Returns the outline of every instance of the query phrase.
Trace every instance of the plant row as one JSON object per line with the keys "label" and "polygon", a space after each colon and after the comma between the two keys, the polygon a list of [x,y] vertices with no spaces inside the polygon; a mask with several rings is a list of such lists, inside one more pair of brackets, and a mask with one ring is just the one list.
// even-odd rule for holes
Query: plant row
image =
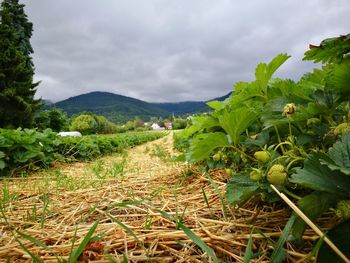
{"label": "plant row", "polygon": [[0,175],[15,175],[21,172],[41,168],[48,168],[57,161],[90,160],[100,156],[122,151],[127,148],[160,138],[166,133],[158,132],[139,132],[110,135],[98,135],[78,137],[77,138],[61,137],[55,132],[49,129],[39,132],[33,129],[19,129],[15,130],[5,129],[0,129]]}
{"label": "plant row", "polygon": [[[256,68],[254,81],[237,83],[231,96],[223,102],[215,101],[207,103],[214,111],[192,119],[192,125],[177,135],[178,148],[187,149],[186,157],[187,161],[201,165],[206,169],[224,168],[231,177],[227,185],[226,196],[229,203],[234,206],[243,204],[254,197],[266,202],[281,202],[269,185],[272,184],[291,197],[312,221],[320,216],[323,212],[333,208],[342,220],[350,219],[350,54],[350,35],[323,40],[319,47],[310,45],[310,50],[305,53],[304,59],[323,63],[322,67],[305,74],[297,81],[272,77],[276,70],[290,57],[285,54],[280,54],[269,63],[260,63]],[[300,219],[296,219],[291,228],[291,236],[295,239],[301,239],[307,225]],[[271,256],[271,262],[281,262],[281,258],[277,258],[276,253]]]}

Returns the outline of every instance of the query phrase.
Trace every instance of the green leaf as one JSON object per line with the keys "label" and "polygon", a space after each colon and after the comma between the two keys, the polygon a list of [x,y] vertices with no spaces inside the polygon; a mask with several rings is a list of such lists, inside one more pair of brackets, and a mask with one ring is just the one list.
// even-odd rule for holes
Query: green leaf
{"label": "green leaf", "polygon": [[126,225],[112,216],[113,215],[108,214],[107,215],[111,220],[111,221],[116,223],[120,226],[125,230],[126,230],[126,232],[132,236],[135,240],[136,241],[140,244],[142,244],[142,243],[131,229]]}
{"label": "green leaf", "polygon": [[205,251],[208,255],[214,262],[218,263],[220,262],[215,254],[215,252],[202,241],[195,233],[180,222],[178,222],[176,221],[174,217],[163,211],[158,209],[155,209],[161,214],[168,219],[177,223],[178,227],[182,229],[187,236],[196,244]]}
{"label": "green leaf", "polygon": [[249,263],[254,257],[254,255],[252,251],[252,233],[251,233],[248,241],[244,256],[243,263]]}
{"label": "green leaf", "polygon": [[15,160],[20,163],[25,163],[29,161],[31,159],[35,158],[40,152],[34,152],[30,151],[20,152],[18,151],[13,154],[14,161]]}
{"label": "green leaf", "polygon": [[331,90],[335,91],[340,94],[340,99],[341,101],[345,101],[349,100],[350,96],[350,87],[349,89],[350,81],[350,58],[348,58],[343,60],[341,64],[336,64],[333,69],[329,75],[326,80],[327,82],[327,88]]}
{"label": "green leaf", "polygon": [[76,262],[86,246],[90,240],[100,221],[101,220],[97,220],[89,230],[87,234],[85,236],[83,240],[79,246],[70,254],[68,262],[70,263],[74,263]]}
{"label": "green leaf", "polygon": [[179,223],[179,226],[190,239],[196,244],[204,251],[205,251],[212,260],[216,263],[220,263],[220,262],[216,255],[214,251],[203,242],[194,232],[181,223]]}
{"label": "green leaf", "polygon": [[2,160],[0,160],[0,170],[4,169],[6,166],[5,162]]}
{"label": "green leaf", "polygon": [[212,178],[208,175],[207,177],[211,184],[215,190],[220,199],[221,203],[224,216],[225,220],[227,217],[227,210],[225,200],[222,195],[220,190]]}
{"label": "green leaf", "polygon": [[[53,250],[45,244],[39,240],[18,230],[16,230],[16,233],[23,237],[24,238],[28,240],[34,244],[38,246],[43,248],[49,252],[53,252]],[[57,260],[57,262],[62,262],[62,260],[55,255],[55,256]]]}
{"label": "green leaf", "polygon": [[329,148],[328,154],[331,160],[322,160],[322,163],[327,165],[331,170],[338,170],[345,174],[350,175],[350,132],[345,132],[342,136],[342,137],[341,141],[337,141],[333,146],[334,147]]}
{"label": "green leaf", "polygon": [[5,157],[6,156],[4,152],[0,151],[0,159]]}
{"label": "green leaf", "polygon": [[213,109],[216,110],[221,110],[223,107],[223,103],[219,101],[216,100],[214,101],[207,102],[207,105]]}
{"label": "green leaf", "polygon": [[217,119],[211,116],[200,116],[192,118],[192,120],[193,124],[199,127],[203,130],[205,129],[207,130],[214,127],[219,126],[219,123]]}
{"label": "green leaf", "polygon": [[[327,236],[339,249],[349,260],[350,256],[350,220],[348,220],[338,225],[332,229],[328,232],[327,231]],[[321,247],[318,254],[317,261],[319,263],[330,263],[328,262],[337,263],[343,263],[344,261],[324,242]]]}
{"label": "green leaf", "polygon": [[16,240],[22,248],[31,258],[35,263],[42,263],[42,261],[36,256],[29,251],[27,247],[25,247],[16,237]]}
{"label": "green leaf", "polygon": [[229,145],[228,139],[225,133],[217,132],[215,133],[209,133],[197,135],[192,141],[190,148],[190,152],[188,153],[187,158],[190,162],[191,161],[197,162],[209,158],[213,150],[219,147],[224,147]]}
{"label": "green leaf", "polygon": [[280,54],[274,58],[269,64],[261,63],[257,66],[255,73],[256,79],[256,81],[261,90],[263,91],[265,96],[267,95],[267,85],[275,71],[290,57],[286,54]]}
{"label": "green leaf", "polygon": [[270,260],[270,262],[278,263],[283,262],[284,258],[285,258],[286,252],[284,248],[284,245],[287,240],[290,233],[293,225],[297,217],[294,213],[293,213],[286,224],[281,236],[280,237],[276,244],[275,244],[273,253],[272,254]]}
{"label": "green leaf", "polygon": [[257,113],[250,109],[244,108],[239,108],[231,111],[226,110],[219,116],[219,120],[220,124],[225,131],[229,134],[234,144],[238,144],[240,141],[240,136],[257,118]]}
{"label": "green leaf", "polygon": [[321,164],[320,159],[323,159],[321,154],[312,154],[309,158],[305,160],[304,168],[297,171],[297,173],[291,176],[290,182],[295,183],[304,187],[315,190],[343,196],[348,197],[350,196],[350,177],[343,174],[337,171],[333,171],[326,166]]}
{"label": "green leaf", "polygon": [[[340,198],[336,195],[324,192],[314,192],[304,197],[298,201],[298,207],[312,220],[318,218],[322,213],[326,211],[333,206],[334,206],[339,199]],[[305,222],[300,218],[298,217],[293,227],[293,233],[292,231],[293,236],[297,239],[301,239],[304,232],[307,226]]]}
{"label": "green leaf", "polygon": [[321,62],[325,63],[334,62],[339,62],[343,59],[344,55],[348,54],[350,49],[350,34],[347,35],[333,38],[329,38],[322,41],[319,47],[314,45],[310,46],[310,50],[305,53],[303,60],[312,60],[316,63]]}
{"label": "green leaf", "polygon": [[226,198],[228,202],[232,205],[236,205],[236,204],[240,205],[244,203],[253,196],[259,192],[260,188],[258,183],[254,181],[251,180],[247,174],[238,174],[231,178],[227,185],[226,190]]}

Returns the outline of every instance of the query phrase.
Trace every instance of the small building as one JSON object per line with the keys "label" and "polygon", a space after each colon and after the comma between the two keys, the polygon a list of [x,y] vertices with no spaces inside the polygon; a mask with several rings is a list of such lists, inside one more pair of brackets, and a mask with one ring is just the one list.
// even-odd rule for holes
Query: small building
{"label": "small building", "polygon": [[164,130],[165,128],[164,127],[160,127],[157,123],[153,123],[151,126],[153,130]]}
{"label": "small building", "polygon": [[165,128],[165,129],[170,130],[172,130],[172,123],[170,122],[168,122],[164,124]]}

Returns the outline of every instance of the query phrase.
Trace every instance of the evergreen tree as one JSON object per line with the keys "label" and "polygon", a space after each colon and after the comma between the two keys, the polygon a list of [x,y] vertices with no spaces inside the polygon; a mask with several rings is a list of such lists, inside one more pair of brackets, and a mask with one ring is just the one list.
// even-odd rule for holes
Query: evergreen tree
{"label": "evergreen tree", "polygon": [[13,128],[20,127],[28,127],[32,125],[33,114],[41,105],[41,100],[35,100],[34,97],[38,83],[33,83],[34,68],[31,56],[33,50],[30,44],[30,38],[32,34],[32,23],[29,22],[24,11],[24,5],[19,4],[18,0],[5,0],[1,3],[0,14],[0,104],[0,127]]}

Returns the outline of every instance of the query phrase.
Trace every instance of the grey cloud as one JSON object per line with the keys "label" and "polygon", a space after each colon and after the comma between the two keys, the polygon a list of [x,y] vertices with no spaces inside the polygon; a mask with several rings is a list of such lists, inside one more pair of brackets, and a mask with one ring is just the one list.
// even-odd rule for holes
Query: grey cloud
{"label": "grey cloud", "polygon": [[176,1],[156,0],[103,1],[99,0],[59,0],[23,0],[29,18],[34,24],[34,33],[32,43],[35,52],[33,56],[36,69],[36,80],[42,80],[37,92],[37,96],[56,101],[79,94],[97,90],[108,91],[149,101],[205,100],[226,94],[231,91],[234,83],[241,80],[248,81],[254,79],[254,67],[261,61],[267,62],[279,53],[286,52],[292,56],[278,72],[277,76],[296,79],[316,65],[301,60],[310,43],[317,44],[325,38],[348,33],[347,28],[350,23],[350,2],[346,0],[279,1],[275,0],[260,1],[204,0],[180,0]]}

